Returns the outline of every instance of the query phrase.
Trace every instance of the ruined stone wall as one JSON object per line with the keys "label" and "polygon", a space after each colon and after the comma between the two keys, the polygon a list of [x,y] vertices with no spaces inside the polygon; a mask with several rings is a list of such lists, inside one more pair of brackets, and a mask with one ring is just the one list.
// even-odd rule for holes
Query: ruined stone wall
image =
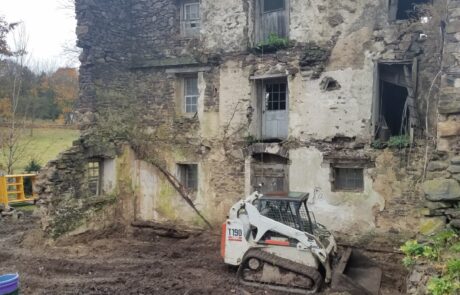
{"label": "ruined stone wall", "polygon": [[427,199],[425,216],[430,216],[434,223],[443,225],[447,223],[454,228],[460,228],[460,213],[458,209],[460,198],[460,168],[459,147],[460,125],[459,118],[460,106],[459,102],[460,94],[460,38],[459,34],[460,26],[460,1],[450,0],[447,4],[448,9],[443,28],[445,35],[443,46],[443,59],[438,72],[437,79],[433,81],[433,88],[440,88],[437,101],[438,105],[437,130],[437,137],[433,134],[427,139],[437,142],[436,149],[427,151],[427,157],[426,180],[424,184],[424,191]]}
{"label": "ruined stone wall", "polygon": [[[267,77],[285,77],[289,90],[289,137],[277,145],[288,152],[284,154],[290,162],[289,173],[290,189],[314,192],[314,187],[321,187],[322,197],[312,202],[318,219],[330,227],[345,239],[364,242],[372,240],[399,242],[402,236],[418,232],[424,221],[420,221],[423,196],[420,190],[426,144],[425,135],[434,136],[437,122],[437,94],[436,79],[443,53],[448,60],[443,65],[458,64],[455,59],[456,25],[447,25],[443,52],[442,22],[445,18],[446,1],[438,0],[429,6],[430,16],[425,24],[417,20],[388,21],[388,1],[319,1],[290,0],[289,46],[272,53],[254,49],[255,2],[236,0],[225,1],[201,0],[201,30],[198,38],[181,37],[180,16],[181,1],[166,0],[144,1],[128,1],[78,0],[77,9],[79,46],[83,48],[80,73],[81,96],[79,102],[83,125],[89,133],[94,132],[90,146],[100,146],[99,142],[126,141],[134,149],[130,167],[134,219],[170,221],[200,224],[193,212],[156,167],[159,163],[173,174],[177,174],[177,163],[196,163],[199,167],[199,183],[197,192],[192,195],[193,201],[215,225],[224,219],[229,207],[251,189],[251,172],[252,154],[245,153],[260,136],[261,114],[257,84]],[[413,72],[418,77],[415,99],[418,121],[414,146],[399,150],[383,150],[371,148],[374,137],[373,110],[375,102],[376,70],[381,60],[388,62],[403,60],[413,62],[419,68]],[[331,165],[337,161],[361,163],[365,174],[365,189],[360,193],[334,192],[331,186]],[[181,111],[181,77],[191,73],[197,74],[199,93],[197,113],[191,116]],[[458,121],[450,108],[458,82],[446,70],[443,76],[443,94],[440,98],[441,126]],[[74,177],[73,165],[62,158],[55,163],[70,178]],[[56,183],[57,191],[49,196],[50,201],[71,189],[48,177],[50,186]],[[441,133],[438,147],[458,140],[451,135],[459,128],[447,128],[449,136]],[[331,79],[338,85],[328,92],[321,87]],[[75,162],[84,162],[87,158],[87,151],[83,148]]]}

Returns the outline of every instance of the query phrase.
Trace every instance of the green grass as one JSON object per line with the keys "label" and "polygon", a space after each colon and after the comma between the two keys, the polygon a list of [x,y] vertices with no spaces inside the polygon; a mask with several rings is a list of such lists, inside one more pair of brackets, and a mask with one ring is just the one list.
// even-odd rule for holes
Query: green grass
{"label": "green grass", "polygon": [[[35,128],[33,131],[33,136],[30,136],[30,129],[23,130],[19,143],[20,146],[25,148],[23,154],[13,166],[14,173],[23,173],[25,168],[29,162],[33,159],[39,163],[43,167],[47,162],[56,158],[59,153],[71,147],[73,141],[79,137],[79,131],[75,130],[59,128]],[[1,165],[5,168],[5,158],[3,152],[1,155]]]}

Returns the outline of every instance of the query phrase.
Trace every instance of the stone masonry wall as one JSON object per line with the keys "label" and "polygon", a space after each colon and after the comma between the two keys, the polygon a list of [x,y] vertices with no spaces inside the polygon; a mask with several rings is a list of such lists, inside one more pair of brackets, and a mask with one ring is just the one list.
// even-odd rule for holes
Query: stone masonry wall
{"label": "stone masonry wall", "polygon": [[427,154],[430,161],[427,166],[427,180],[424,184],[424,189],[427,201],[427,215],[431,216],[441,224],[446,223],[455,228],[460,229],[460,212],[459,208],[460,194],[460,148],[459,144],[460,134],[460,54],[460,1],[452,0],[447,3],[448,10],[443,29],[445,33],[443,52],[443,59],[438,75],[439,79],[435,81],[434,87],[440,87],[437,129],[437,149]]}
{"label": "stone masonry wall", "polygon": [[[261,52],[254,48],[254,1],[232,0],[225,1],[201,0],[202,26],[199,38],[185,38],[180,35],[180,0],[115,0],[76,0],[78,45],[84,49],[81,57],[79,113],[84,133],[93,132],[91,146],[105,146],[106,141],[125,140],[136,151],[135,164],[145,168],[141,183],[132,196],[137,207],[133,218],[192,223],[197,222],[179,195],[156,169],[148,166],[159,160],[171,173],[176,174],[176,163],[198,163],[200,168],[200,185],[192,200],[215,225],[223,220],[229,207],[251,189],[248,185],[250,156],[242,152],[256,140],[261,127],[256,77],[285,76],[289,86],[289,138],[278,144],[292,153],[291,170],[300,172],[290,176],[293,187],[305,190],[320,184],[329,195],[316,204],[318,211],[327,213],[324,219],[337,226],[336,230],[350,229],[365,242],[374,239],[383,242],[388,236],[394,244],[404,235],[417,233],[420,222],[420,209],[424,206],[419,181],[423,173],[425,145],[424,135],[434,136],[438,128],[438,151],[430,156],[428,179],[451,176],[437,170],[446,170],[455,155],[458,128],[455,108],[450,107],[456,100],[457,79],[458,1],[449,1],[449,20],[444,19],[446,0],[436,0],[429,6],[430,17],[426,23],[415,20],[390,22],[387,16],[388,2],[384,0],[374,1],[334,0],[290,1],[290,46],[274,52]],[[376,69],[380,61],[402,61],[413,61],[418,67],[414,109],[418,115],[415,146],[400,151],[378,150],[371,146],[374,139],[372,117]],[[59,204],[59,194],[68,195],[71,188],[64,185],[63,177],[74,178],[76,187],[81,185],[76,174],[92,153],[81,147],[82,142],[74,147],[78,156],[64,155],[55,163],[60,177],[45,177],[45,199]],[[330,164],[335,161],[362,162],[365,169],[366,187],[364,193],[332,192],[330,180]],[[200,94],[198,113],[192,116],[182,114],[180,80],[189,71],[197,73]],[[439,128],[437,109],[437,82],[440,62],[444,56],[442,84],[439,100]],[[327,92],[320,87],[330,78],[341,86]],[[155,160],[146,156],[145,148],[155,151]],[[125,133],[141,135],[130,139]],[[51,215],[60,210],[58,204]],[[444,21],[446,35],[441,31]],[[341,212],[356,212],[350,216]],[[109,157],[119,158],[119,153]]]}

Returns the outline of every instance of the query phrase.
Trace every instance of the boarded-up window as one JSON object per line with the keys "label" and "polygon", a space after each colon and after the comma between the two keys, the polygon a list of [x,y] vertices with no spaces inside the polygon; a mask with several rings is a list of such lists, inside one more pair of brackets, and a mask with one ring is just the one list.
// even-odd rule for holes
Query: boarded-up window
{"label": "boarded-up window", "polygon": [[264,193],[275,192],[289,192],[288,175],[288,159],[277,155],[262,153],[253,155],[253,163],[251,169],[251,183],[252,187],[258,187],[259,184],[263,184],[260,191]]}
{"label": "boarded-up window", "polygon": [[101,162],[98,160],[92,160],[87,163],[87,177],[88,189],[91,194],[97,196],[95,195],[100,195],[101,191]]}
{"label": "boarded-up window", "polygon": [[257,0],[256,17],[256,44],[267,40],[270,35],[275,35],[282,38],[288,37],[289,13],[289,0]]}
{"label": "boarded-up window", "polygon": [[199,36],[201,25],[201,21],[200,2],[197,0],[184,0],[182,4],[181,11],[181,32],[184,37],[195,37]]}
{"label": "boarded-up window", "polygon": [[197,76],[194,76],[190,77],[184,77],[184,102],[183,100],[184,105],[184,109],[185,113],[196,113],[198,108],[198,99],[199,95],[198,84],[198,80]]}
{"label": "boarded-up window", "polygon": [[352,168],[332,167],[333,171],[333,191],[363,191],[364,187],[364,177],[363,168]]}
{"label": "boarded-up window", "polygon": [[196,191],[198,187],[198,165],[194,164],[178,164],[178,168],[179,178],[181,182],[181,184],[189,190],[192,191]]}

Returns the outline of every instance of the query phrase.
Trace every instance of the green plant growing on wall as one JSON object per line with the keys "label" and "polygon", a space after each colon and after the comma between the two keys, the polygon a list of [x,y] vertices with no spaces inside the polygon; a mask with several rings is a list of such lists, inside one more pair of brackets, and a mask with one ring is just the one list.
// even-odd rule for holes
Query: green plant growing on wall
{"label": "green plant growing on wall", "polygon": [[276,33],[270,33],[266,41],[261,42],[256,45],[255,50],[258,52],[275,52],[280,49],[284,49],[288,47],[289,45],[289,39],[278,36]]}
{"label": "green plant growing on wall", "polygon": [[409,136],[403,135],[399,135],[401,136],[393,136],[388,140],[387,145],[390,148],[396,148],[401,149],[410,146],[410,140]]}
{"label": "green plant growing on wall", "polygon": [[452,295],[457,294],[460,290],[460,258],[457,253],[460,251],[460,237],[456,231],[449,229],[440,232],[430,238],[424,243],[420,243],[415,240],[408,240],[400,249],[405,255],[403,263],[406,267],[411,268],[416,264],[423,264],[432,265],[434,269],[440,270],[438,274],[433,275],[429,280],[427,286],[427,291],[433,295]]}

